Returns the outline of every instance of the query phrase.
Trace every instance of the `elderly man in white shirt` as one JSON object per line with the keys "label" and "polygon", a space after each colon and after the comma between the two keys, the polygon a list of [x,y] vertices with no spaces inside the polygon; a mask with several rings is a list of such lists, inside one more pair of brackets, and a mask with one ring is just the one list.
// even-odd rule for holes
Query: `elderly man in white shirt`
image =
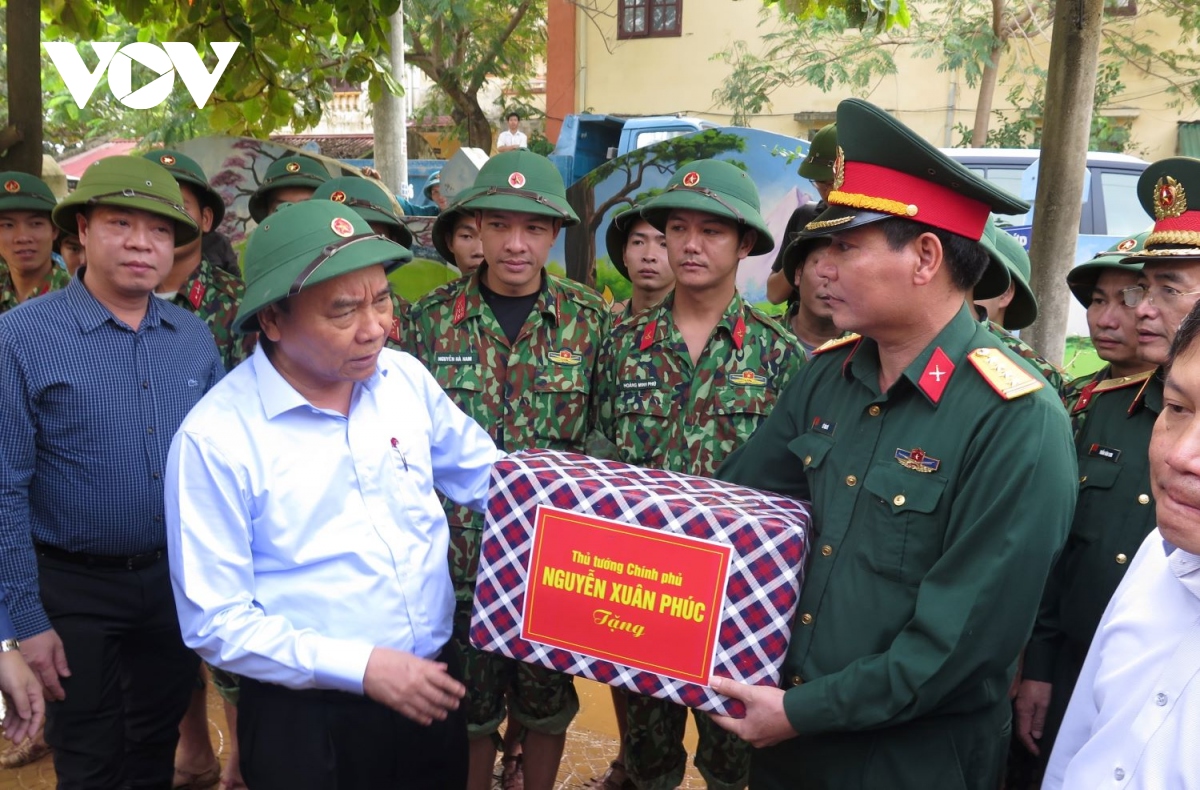
{"label": "elderly man in white shirt", "polygon": [[1106,611],[1093,640],[1050,759],[1042,790],[1110,788],[1145,790],[1200,790],[1200,592],[1200,342],[1200,305],[1185,318],[1173,342],[1164,388],[1163,409],[1154,427],[1150,448],[1151,479],[1159,526],[1146,538]]}
{"label": "elderly man in white shirt", "polygon": [[387,270],[411,258],[407,249],[375,234],[357,214],[332,201],[308,201],[283,208],[255,229],[245,252],[247,287],[234,330],[260,332],[260,345],[250,361],[225,378],[189,414],[172,443],[166,472],[168,548],[176,602],[185,642],[213,664],[242,676],[238,729],[242,771],[248,786],[301,788],[462,787],[466,782],[467,743],[458,660],[449,646],[454,599],[448,565],[448,526],[434,488],[477,510],[485,505],[491,466],[501,455],[485,432],[450,401],[423,366],[409,355],[382,348],[393,318]]}

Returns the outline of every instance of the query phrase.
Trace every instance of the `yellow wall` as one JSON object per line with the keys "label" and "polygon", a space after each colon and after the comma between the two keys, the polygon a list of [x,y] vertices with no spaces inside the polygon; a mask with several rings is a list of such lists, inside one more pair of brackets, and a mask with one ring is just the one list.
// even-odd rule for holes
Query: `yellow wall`
{"label": "yellow wall", "polygon": [[[682,0],[682,37],[616,40],[616,0],[595,0],[598,7],[589,12],[580,7],[576,20],[578,32],[576,110],[615,114],[689,114],[728,124],[731,111],[716,105],[711,95],[731,71],[731,65],[710,58],[740,39],[757,51],[756,40],[776,24],[773,20],[759,27],[758,0]],[[951,128],[956,124],[973,126],[977,90],[968,87],[960,74],[938,73],[936,60],[897,54],[897,75],[881,78],[861,96],[886,109],[935,144],[943,146],[957,144],[960,135]],[[1200,120],[1200,108],[1188,104],[1182,109],[1166,107],[1171,98],[1163,91],[1166,83],[1130,66],[1120,76],[1127,89],[1110,105],[1125,112],[1134,109],[1132,152],[1151,160],[1175,154],[1177,120]],[[772,97],[772,106],[751,121],[753,127],[805,138],[810,129],[792,118],[795,112],[833,112],[839,100],[851,94],[843,88],[827,94],[807,85],[777,90]],[[1164,50],[1178,45],[1169,20],[1140,18],[1109,20],[1108,24],[1132,25],[1155,33]],[[1045,65],[1049,47],[1049,39],[1023,43]],[[994,108],[1006,109],[1007,84],[999,84]]]}

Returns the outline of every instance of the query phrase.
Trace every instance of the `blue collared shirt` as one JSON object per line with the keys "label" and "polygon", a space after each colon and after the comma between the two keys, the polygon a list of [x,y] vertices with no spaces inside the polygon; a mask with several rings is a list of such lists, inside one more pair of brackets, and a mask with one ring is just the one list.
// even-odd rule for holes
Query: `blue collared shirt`
{"label": "blue collared shirt", "polygon": [[367,661],[375,645],[403,650],[425,658],[435,657],[450,637],[454,601],[448,565],[449,528],[435,488],[453,500],[480,511],[485,506],[492,464],[502,456],[485,431],[455,406],[424,367],[408,354],[384,349],[374,375],[354,388],[348,415],[314,407],[278,373],[260,346],[249,361],[235,368],[189,415],[172,444],[167,470],[168,557],[184,641],[212,664],[248,677],[293,688],[331,688],[360,694]]}
{"label": "blue collared shirt", "polygon": [[112,556],[136,555],[165,547],[163,476],[170,439],[188,412],[224,373],[211,333],[203,322],[183,309],[152,298],[138,330],[131,329],[94,298],[77,275],[64,289],[29,301],[0,316],[0,579],[20,639],[51,628],[40,601],[33,543],[47,544],[67,551]]}

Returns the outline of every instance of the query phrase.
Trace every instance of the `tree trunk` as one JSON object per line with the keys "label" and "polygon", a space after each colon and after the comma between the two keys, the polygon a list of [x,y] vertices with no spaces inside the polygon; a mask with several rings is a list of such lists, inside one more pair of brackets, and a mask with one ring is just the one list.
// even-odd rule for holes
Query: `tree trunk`
{"label": "tree trunk", "polygon": [[1003,27],[1004,0],[992,0],[992,33],[997,43],[992,47],[981,78],[979,97],[977,103],[971,143],[973,148],[985,147],[994,96],[998,79],[999,61],[1004,51],[1006,37]]}
{"label": "tree trunk", "polygon": [[1045,115],[1031,244],[1032,286],[1039,303],[1039,319],[1031,326],[1027,340],[1048,360],[1062,362],[1070,297],[1064,278],[1074,264],[1082,206],[1080,200],[1084,179],[1098,62],[1098,55],[1104,0],[1060,0],[1056,5],[1046,88]]}
{"label": "tree trunk", "polygon": [[594,201],[595,197],[594,186],[590,185],[586,179],[581,179],[573,185],[568,186],[567,193],[568,201],[581,219],[581,223],[565,228],[564,246],[566,258],[565,267],[567,277],[590,286],[595,286],[596,252],[595,225],[599,225],[599,218],[595,217]]}
{"label": "tree trunk", "polygon": [[41,176],[43,149],[40,37],[40,7],[36,0],[9,0],[6,12],[7,37],[8,123],[19,136],[18,140],[0,155],[0,170],[15,170]]}
{"label": "tree trunk", "polygon": [[[413,195],[407,194],[408,175],[407,156],[407,119],[404,105],[405,97],[385,92],[373,109],[375,138],[374,161],[382,180],[393,193],[411,199]],[[402,2],[400,7],[392,16],[389,37],[390,50],[389,55],[393,78],[404,84],[404,13]]]}

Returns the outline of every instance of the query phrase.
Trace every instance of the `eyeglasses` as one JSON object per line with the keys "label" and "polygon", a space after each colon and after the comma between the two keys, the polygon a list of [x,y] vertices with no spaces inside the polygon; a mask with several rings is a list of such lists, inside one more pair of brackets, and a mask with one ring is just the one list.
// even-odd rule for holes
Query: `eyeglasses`
{"label": "eyeglasses", "polygon": [[1178,299],[1183,297],[1200,295],[1200,291],[1181,292],[1171,286],[1163,285],[1156,285],[1148,288],[1141,286],[1134,286],[1126,288],[1121,291],[1124,304],[1128,307],[1137,307],[1145,299],[1152,305],[1167,306],[1172,304]]}

